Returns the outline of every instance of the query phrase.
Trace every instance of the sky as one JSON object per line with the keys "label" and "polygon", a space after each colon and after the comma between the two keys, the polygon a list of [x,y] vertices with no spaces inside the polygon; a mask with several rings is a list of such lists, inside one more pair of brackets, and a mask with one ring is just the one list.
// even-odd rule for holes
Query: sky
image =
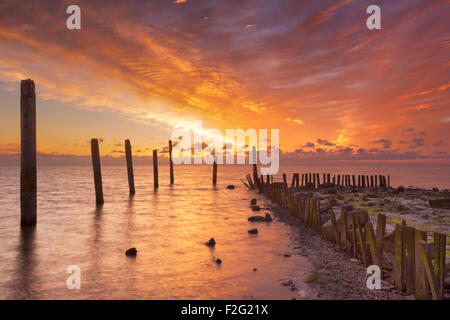
{"label": "sky", "polygon": [[[279,129],[281,160],[429,160],[450,161],[450,19],[450,2],[442,0],[403,0],[389,1],[337,0],[308,1],[290,0],[226,0],[119,0],[115,1],[83,0],[57,1],[49,0],[31,1],[1,0],[0,5],[0,162],[16,161],[20,146],[20,81],[29,78],[35,80],[37,95],[37,148],[40,155],[60,159],[90,156],[90,138],[99,137],[102,156],[118,157],[123,155],[124,139],[131,138],[134,156],[148,157],[155,148],[165,153],[172,132],[177,128],[191,128],[193,121],[202,120],[204,128],[231,129]],[[373,3],[381,7],[381,30],[368,30],[366,8]],[[75,3],[81,8],[81,30],[68,30],[66,8]]]}

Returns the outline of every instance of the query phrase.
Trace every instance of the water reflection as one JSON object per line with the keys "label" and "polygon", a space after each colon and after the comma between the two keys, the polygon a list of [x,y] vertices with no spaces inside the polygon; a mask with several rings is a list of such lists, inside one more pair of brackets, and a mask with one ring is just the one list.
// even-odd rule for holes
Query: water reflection
{"label": "water reflection", "polygon": [[37,286],[38,279],[36,276],[35,271],[37,262],[36,255],[36,227],[22,227],[20,230],[20,234],[16,267],[15,294],[16,298],[20,299],[27,298],[32,298],[34,295],[34,291]]}

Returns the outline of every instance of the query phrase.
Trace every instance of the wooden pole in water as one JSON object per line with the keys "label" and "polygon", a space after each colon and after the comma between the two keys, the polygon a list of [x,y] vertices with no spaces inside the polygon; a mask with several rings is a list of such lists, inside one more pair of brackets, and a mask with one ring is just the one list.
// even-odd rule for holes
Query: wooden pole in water
{"label": "wooden pole in water", "polygon": [[355,175],[352,175],[353,185],[353,187],[356,187],[356,179]]}
{"label": "wooden pole in water", "polygon": [[157,149],[154,149],[153,152],[153,164],[154,182],[154,187],[155,189],[159,187],[158,167],[157,153]]}
{"label": "wooden pole in water", "polygon": [[337,183],[339,187],[341,183],[341,176],[342,175],[338,174],[338,182]]}
{"label": "wooden pole in water", "polygon": [[135,193],[134,175],[133,168],[132,157],[132,153],[131,144],[129,139],[125,139],[125,148],[126,158],[128,177],[129,189],[130,195],[136,194]]}
{"label": "wooden pole in water", "polygon": [[319,188],[320,184],[320,177],[319,173],[316,173],[317,179],[317,185]]}
{"label": "wooden pole in water", "polygon": [[21,226],[32,226],[36,225],[37,219],[37,179],[36,156],[36,104],[35,85],[33,80],[23,80],[21,83],[21,105],[20,109],[21,115],[21,161],[20,184],[21,220]]}
{"label": "wooden pole in water", "polygon": [[172,152],[172,148],[173,148],[172,144],[172,140],[169,140],[169,156],[170,174],[170,184],[174,184],[174,173],[173,169]]}
{"label": "wooden pole in water", "polygon": [[99,143],[98,139],[93,138],[95,139],[91,139],[91,151],[93,168],[96,199],[96,204],[101,206],[104,202],[103,195],[102,181],[101,170],[100,162]]}
{"label": "wooden pole in water", "polygon": [[[287,178],[286,173],[283,173],[283,181],[286,185],[287,183]],[[303,175],[302,178],[303,180]],[[303,181],[302,182],[303,184]]]}
{"label": "wooden pole in water", "polygon": [[[215,152],[214,154],[213,171],[213,175],[212,180],[214,187],[217,183],[217,164],[215,156]],[[261,175],[261,179],[263,182],[263,179]]]}
{"label": "wooden pole in water", "polygon": [[374,179],[372,175],[370,176],[371,182],[371,186],[373,189],[374,185]]}
{"label": "wooden pole in water", "polygon": [[387,187],[390,188],[390,175],[388,175],[388,180]]}

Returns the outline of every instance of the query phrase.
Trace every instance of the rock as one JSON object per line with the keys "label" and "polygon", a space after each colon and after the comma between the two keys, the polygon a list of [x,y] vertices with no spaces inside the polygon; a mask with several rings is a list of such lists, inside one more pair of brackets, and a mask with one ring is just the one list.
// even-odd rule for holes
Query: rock
{"label": "rock", "polygon": [[333,189],[328,189],[327,192],[327,194],[337,194],[337,190]]}
{"label": "rock", "polygon": [[290,253],[286,253],[285,252],[284,257],[288,257],[286,258],[291,257],[291,254]]}
{"label": "rock", "polygon": [[258,233],[258,229],[256,228],[248,230],[248,233],[251,234],[257,234]]}
{"label": "rock", "polygon": [[255,272],[259,270],[257,268],[253,268],[253,272]]}
{"label": "rock", "polygon": [[293,281],[289,279],[285,280],[281,280],[280,283],[282,286],[291,286],[293,283]]}
{"label": "rock", "polygon": [[265,216],[265,220],[266,222],[270,222],[274,220],[273,219],[269,213],[266,213]]}
{"label": "rock", "polygon": [[257,201],[257,200],[258,199],[255,198],[251,199],[250,204],[252,205],[256,205]]}
{"label": "rock", "polygon": [[266,218],[262,216],[252,216],[248,218],[248,221],[253,222],[265,222],[266,220]]}
{"label": "rock", "polygon": [[392,192],[394,194],[399,194],[399,190],[395,189],[393,189]]}
{"label": "rock", "polygon": [[439,192],[439,189],[437,188],[432,188],[432,191],[435,192]]}
{"label": "rock", "polygon": [[136,256],[137,254],[137,249],[133,247],[134,248],[130,248],[125,252],[126,256]]}
{"label": "rock", "polygon": [[254,211],[260,211],[261,210],[260,206],[256,205],[251,205],[251,209]]}
{"label": "rock", "polygon": [[236,188],[235,187],[234,185],[229,185],[225,188],[232,190]]}
{"label": "rock", "polygon": [[209,241],[204,244],[211,247],[214,247],[216,243],[215,239],[213,238],[211,238],[208,240]]}
{"label": "rock", "polygon": [[353,211],[354,208],[353,205],[349,204],[344,204],[342,208],[346,211],[348,212],[349,211]]}
{"label": "rock", "polygon": [[397,207],[398,212],[399,211],[408,211],[409,209],[409,208],[401,204]]}
{"label": "rock", "polygon": [[219,258],[215,257],[213,257],[213,261],[220,265],[222,262],[223,261]]}
{"label": "rock", "polygon": [[450,209],[450,198],[446,198],[442,199],[437,199],[429,200],[430,207],[433,208],[446,209]]}
{"label": "rock", "polygon": [[405,187],[403,186],[399,186],[398,188],[397,186],[397,191],[402,192],[406,191],[405,190]]}

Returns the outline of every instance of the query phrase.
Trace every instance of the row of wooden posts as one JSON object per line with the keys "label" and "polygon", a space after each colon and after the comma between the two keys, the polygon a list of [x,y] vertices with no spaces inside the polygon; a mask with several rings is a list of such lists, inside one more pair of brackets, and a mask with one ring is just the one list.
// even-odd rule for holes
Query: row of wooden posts
{"label": "row of wooden posts", "polygon": [[[331,176],[330,172],[327,174],[323,173],[323,184],[331,184],[339,186],[350,187],[371,187],[369,188],[385,187],[390,188],[390,175],[386,176],[382,175],[359,175],[339,174]],[[294,173],[292,179],[291,183],[291,187],[300,187],[309,186],[315,188],[321,186],[320,173],[303,173],[300,181],[300,177],[299,173]],[[287,179],[286,174],[283,174],[283,182],[287,184]],[[273,181],[273,177],[268,177],[269,181]],[[263,179],[260,180],[264,181]]]}
{"label": "row of wooden posts", "polygon": [[[36,102],[35,85],[33,80],[21,80],[21,161],[20,184],[21,218],[21,226],[32,226],[36,225],[37,219],[37,176],[36,153]],[[91,152],[94,178],[95,192],[97,205],[102,205],[104,201],[101,169],[99,143],[98,139],[91,139]],[[129,189],[130,195],[136,194],[134,179],[131,142],[128,138],[125,142],[125,150]],[[159,188],[157,149],[153,150],[153,164],[154,188]],[[170,184],[174,184],[174,173],[172,157],[172,141],[169,139],[169,156]],[[214,160],[213,167],[213,185],[217,185],[217,164]]]}
{"label": "row of wooden posts", "polygon": [[[99,205],[104,204],[102,181],[100,160],[99,143],[98,139],[94,138],[91,141],[91,146],[92,162],[94,174],[94,179],[96,198],[96,203]],[[129,189],[130,195],[134,195],[135,193],[134,174],[132,156],[131,143],[129,139],[125,139],[125,152],[127,168]],[[159,187],[159,179],[158,164],[157,149],[153,149],[153,165],[154,187],[155,189]],[[169,162],[170,180],[170,184],[174,184],[174,174],[172,156],[172,141],[169,139]],[[212,181],[213,185],[217,185],[217,164],[214,160],[213,167],[213,172]]]}
{"label": "row of wooden posts", "polygon": [[434,245],[427,243],[427,233],[406,225],[405,220],[395,226],[394,248],[385,248],[385,238],[386,218],[385,214],[378,214],[376,231],[375,233],[366,210],[355,210],[347,211],[342,208],[340,221],[336,217],[332,208],[321,213],[319,198],[311,197],[295,192],[294,188],[289,188],[285,182],[273,182],[269,181],[262,184],[257,180],[252,183],[268,198],[293,214],[300,222],[305,224],[322,234],[324,238],[335,243],[345,252],[354,258],[360,258],[365,266],[374,264],[383,269],[383,252],[387,251],[395,255],[395,261],[393,269],[394,286],[406,294],[415,294],[416,299],[442,299],[444,291],[446,245],[446,235],[435,232],[433,233]]}

